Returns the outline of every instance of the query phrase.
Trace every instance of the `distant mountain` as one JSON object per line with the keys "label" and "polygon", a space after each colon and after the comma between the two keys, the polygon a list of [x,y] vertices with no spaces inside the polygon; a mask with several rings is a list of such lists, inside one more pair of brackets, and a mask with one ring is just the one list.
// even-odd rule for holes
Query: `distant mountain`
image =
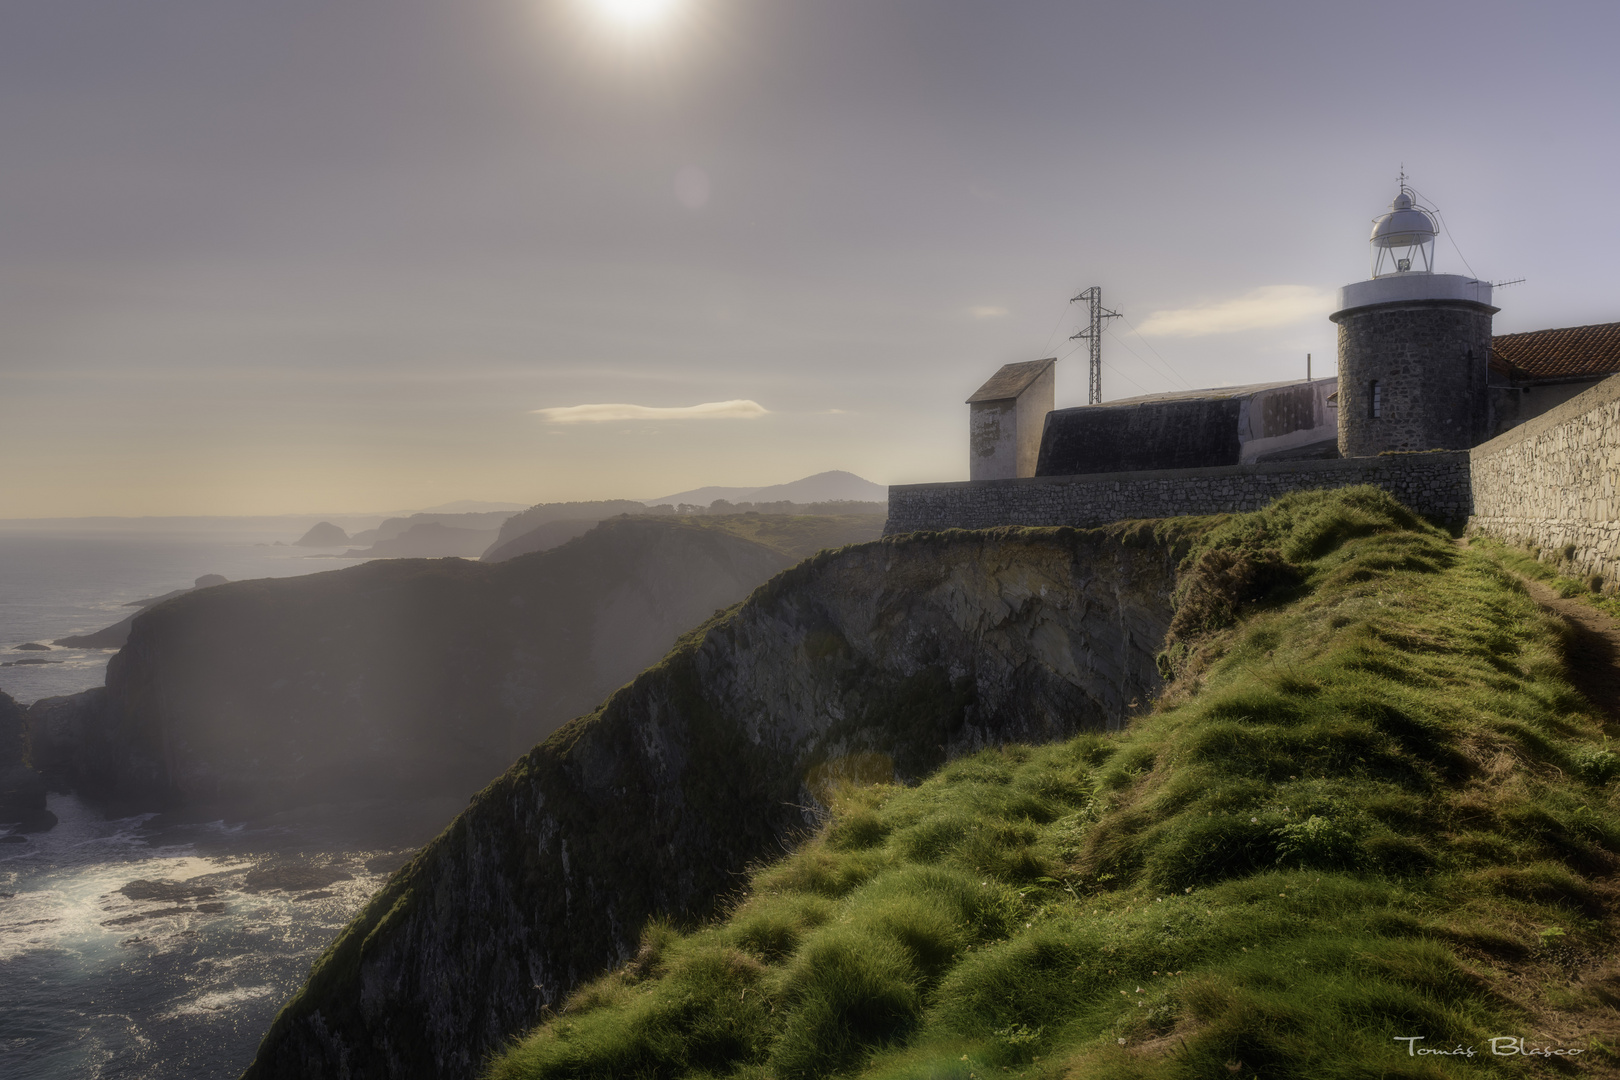
{"label": "distant mountain", "polygon": [[846,471],[828,471],[792,482],[757,489],[748,496],[746,501],[759,502],[791,501],[797,503],[813,503],[839,501],[872,502],[886,502],[888,498],[888,487],[873,483]]}
{"label": "distant mountain", "polygon": [[821,473],[792,482],[755,488],[709,486],[644,501],[649,505],[682,504],[708,506],[718,498],[730,502],[782,502],[809,503],[843,501],[868,502],[887,502],[887,488],[845,471],[836,470]]}

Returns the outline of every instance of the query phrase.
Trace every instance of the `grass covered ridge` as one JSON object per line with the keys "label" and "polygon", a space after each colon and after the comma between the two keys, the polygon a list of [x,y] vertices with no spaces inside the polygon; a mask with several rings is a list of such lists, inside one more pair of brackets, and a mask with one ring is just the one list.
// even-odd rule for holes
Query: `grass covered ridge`
{"label": "grass covered ridge", "polygon": [[[1013,746],[958,760],[918,785],[844,788],[824,829],[783,861],[758,869],[726,918],[700,928],[648,927],[635,962],[575,991],[560,1013],[489,1065],[491,1078],[804,1077],[1414,1078],[1615,1072],[1620,976],[1613,962],[1620,822],[1612,779],[1620,768],[1598,718],[1565,678],[1562,625],[1543,615],[1490,548],[1462,549],[1372,488],[1298,495],[1216,527],[1188,557],[1178,633],[1166,661],[1181,673],[1157,710],[1121,733],[1037,748]],[[1584,1052],[1563,1058],[1493,1057],[1489,1040],[1503,1035]],[[1431,1050],[1473,1045],[1476,1057],[1408,1056],[1404,1036]]]}

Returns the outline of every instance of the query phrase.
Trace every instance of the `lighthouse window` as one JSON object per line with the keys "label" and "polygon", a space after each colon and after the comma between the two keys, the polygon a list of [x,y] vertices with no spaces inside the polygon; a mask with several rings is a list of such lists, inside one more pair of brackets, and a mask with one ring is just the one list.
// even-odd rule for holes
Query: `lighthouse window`
{"label": "lighthouse window", "polygon": [[1377,418],[1381,416],[1381,387],[1378,380],[1369,381],[1368,418]]}

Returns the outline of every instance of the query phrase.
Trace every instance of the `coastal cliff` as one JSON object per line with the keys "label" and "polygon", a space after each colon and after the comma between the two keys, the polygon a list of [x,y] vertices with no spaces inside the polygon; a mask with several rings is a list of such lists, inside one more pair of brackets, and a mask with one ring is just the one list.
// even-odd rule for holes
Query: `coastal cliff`
{"label": "coastal cliff", "polygon": [[830,784],[840,778],[916,780],[959,754],[1008,742],[1047,742],[1083,731],[1117,729],[1159,689],[1156,660],[1171,624],[1177,567],[1206,521],[1185,520],[1094,529],[1024,529],[911,535],[820,554],[758,588],[746,602],[688,635],[665,660],[517,761],[382,890],[317,963],[306,986],[279,1014],[247,1078],[471,1077],[506,1041],[536,1023],[575,986],[630,958],[649,918],[689,923],[711,914],[751,866],[777,855],[816,825]]}
{"label": "coastal cliff", "polygon": [[385,561],[302,577],[230,583],[176,597],[136,616],[127,645],[110,661],[105,689],[38,702],[29,710],[37,765],[96,800],[133,811],[180,805],[237,812],[382,795],[471,795],[510,764],[514,757],[663,655],[681,633],[741,597],[792,561],[773,549],[726,532],[666,519],[616,520],[556,550],[492,565],[458,559]]}

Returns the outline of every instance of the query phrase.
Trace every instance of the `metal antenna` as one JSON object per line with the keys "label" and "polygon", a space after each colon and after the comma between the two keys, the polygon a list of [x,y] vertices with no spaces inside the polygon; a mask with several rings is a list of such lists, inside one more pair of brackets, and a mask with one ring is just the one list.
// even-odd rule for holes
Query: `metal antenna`
{"label": "metal antenna", "polygon": [[1091,286],[1072,299],[1070,303],[1089,302],[1089,327],[1071,336],[1070,340],[1088,339],[1090,348],[1089,383],[1088,404],[1100,404],[1102,396],[1101,383],[1101,338],[1103,330],[1103,319],[1121,317],[1119,313],[1101,307],[1101,286]]}

